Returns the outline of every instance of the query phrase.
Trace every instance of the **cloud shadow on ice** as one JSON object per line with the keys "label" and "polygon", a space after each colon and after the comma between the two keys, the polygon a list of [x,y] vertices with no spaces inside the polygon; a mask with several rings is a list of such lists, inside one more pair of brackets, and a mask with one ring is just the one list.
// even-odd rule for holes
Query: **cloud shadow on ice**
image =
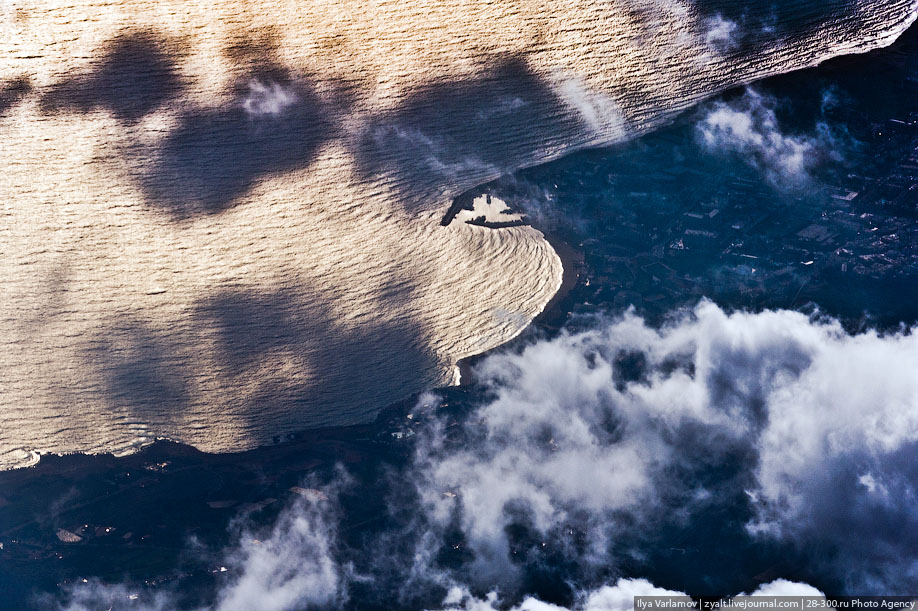
{"label": "cloud shadow on ice", "polygon": [[328,100],[319,95],[312,83],[288,70],[277,57],[277,45],[270,31],[256,40],[244,35],[225,51],[227,58],[243,76],[234,85],[229,102],[213,108],[199,108],[181,114],[178,125],[155,151],[140,151],[141,156],[151,155],[154,161],[144,172],[140,180],[143,190],[152,203],[180,218],[202,213],[216,213],[229,208],[263,177],[310,166],[320,146],[336,135],[337,127],[330,115],[333,111],[345,109],[351,102],[340,83],[325,83],[334,91]]}

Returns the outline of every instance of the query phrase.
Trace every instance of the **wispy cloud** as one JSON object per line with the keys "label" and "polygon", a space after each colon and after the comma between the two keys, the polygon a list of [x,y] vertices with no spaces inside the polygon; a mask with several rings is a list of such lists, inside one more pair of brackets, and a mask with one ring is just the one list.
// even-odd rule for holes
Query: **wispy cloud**
{"label": "wispy cloud", "polygon": [[[217,590],[212,603],[199,608],[215,611],[247,611],[254,609],[269,611],[283,611],[308,608],[337,608],[346,598],[346,583],[351,574],[347,566],[341,566],[334,557],[334,547],[337,542],[337,521],[334,500],[337,490],[348,481],[342,473],[333,486],[321,493],[295,498],[265,532],[242,520],[236,527],[235,543],[217,555],[228,578]],[[59,597],[45,596],[38,601],[39,608],[66,611],[92,611],[102,608],[130,608],[148,611],[169,611],[186,606],[181,603],[181,593],[170,590],[154,590],[141,583],[105,583],[97,579],[88,579],[63,589]]]}
{"label": "wispy cloud", "polygon": [[777,100],[751,89],[742,96],[730,102],[717,102],[711,105],[697,125],[697,131],[701,144],[710,152],[721,154],[735,154],[760,171],[767,180],[777,187],[789,188],[801,186],[811,182],[814,168],[828,160],[841,161],[844,143],[826,122],[819,122],[811,134],[787,134],[780,125],[776,113]]}
{"label": "wispy cloud", "polygon": [[228,554],[226,562],[237,570],[237,577],[221,591],[215,610],[220,611],[243,611],[254,609],[269,611],[280,611],[308,606],[325,606],[341,601],[344,591],[339,567],[332,555],[332,546],[335,539],[336,525],[320,497],[301,498],[283,511],[265,540],[259,540],[256,532],[245,530],[240,538],[240,544]]}
{"label": "wispy cloud", "polygon": [[720,52],[726,52],[735,49],[739,44],[739,39],[740,29],[737,23],[724,17],[720,13],[713,17],[709,18],[704,21],[705,31],[704,38],[707,45]]}
{"label": "wispy cloud", "polygon": [[[427,392],[417,404],[413,455],[405,466],[392,469],[390,518],[382,531],[369,531],[361,549],[343,549],[336,536],[338,521],[334,491],[295,501],[266,531],[238,528],[235,543],[219,556],[229,575],[206,608],[224,611],[253,608],[276,610],[340,607],[359,569],[363,592],[373,588],[383,598],[413,608],[558,610],[526,590],[526,572],[550,558],[569,567],[565,580],[573,590],[571,610],[625,610],[634,594],[659,592],[640,578],[615,580],[623,558],[664,543],[655,538],[665,524],[680,524],[683,530],[727,503],[745,504],[734,520],[746,547],[759,541],[824,550],[808,568],[852,592],[908,592],[918,585],[918,564],[911,553],[918,545],[918,515],[912,509],[918,494],[918,468],[912,458],[918,446],[918,335],[910,332],[848,334],[837,321],[789,311],[727,312],[706,301],[654,329],[633,312],[596,322],[590,328],[488,357],[476,369],[486,397],[466,415],[436,416],[438,398]],[[61,608],[77,611],[133,596],[148,609],[167,609],[176,601],[167,594],[91,581],[69,590]],[[811,586],[780,580],[759,588],[761,594],[817,595]],[[444,562],[443,551],[459,549],[462,555]],[[341,558],[365,558],[356,570]]]}
{"label": "wispy cloud", "polygon": [[[633,611],[635,596],[682,597],[687,596],[685,593],[658,587],[644,579],[620,579],[613,585],[603,586],[593,591],[581,592],[578,601],[570,607],[563,607],[541,601],[533,597],[527,598],[521,603],[508,611]],[[499,597],[495,591],[483,598],[472,596],[467,589],[457,586],[450,591],[444,601],[442,611],[496,611],[502,608]],[[763,596],[803,596],[822,597],[823,593],[808,584],[797,583],[784,580],[776,580],[762,586],[753,592],[742,595]]]}
{"label": "wispy cloud", "polygon": [[577,113],[592,133],[606,143],[624,140],[626,136],[624,116],[618,104],[609,96],[593,90],[580,80],[576,78],[559,76],[554,86],[555,91],[561,99]]}
{"label": "wispy cloud", "polygon": [[[910,333],[848,335],[835,320],[815,320],[791,311],[728,314],[709,302],[656,331],[632,313],[585,332],[531,345],[521,352],[492,356],[484,361],[477,372],[494,396],[470,418],[462,445],[445,445],[440,429],[433,428],[418,446],[415,473],[424,509],[434,530],[459,526],[475,558],[471,574],[504,581],[516,571],[508,528],[521,524],[556,546],[572,541],[566,532],[584,532],[586,543],[566,550],[578,564],[615,565],[608,543],[623,529],[639,530],[667,515],[691,516],[722,500],[692,477],[745,457],[742,466],[752,483],[747,491],[755,517],[748,524],[751,536],[827,545],[839,552],[829,573],[861,583],[898,576],[902,589],[915,582],[914,564],[906,552],[916,541],[892,533],[916,531],[918,517],[897,501],[918,496],[918,469],[904,459],[918,444],[918,380],[912,373],[918,358],[918,337]],[[871,556],[873,568],[858,560]]]}
{"label": "wispy cloud", "polygon": [[298,99],[296,93],[290,88],[274,82],[264,83],[256,78],[249,82],[249,93],[242,103],[244,109],[250,116],[279,115],[286,109],[296,103]]}

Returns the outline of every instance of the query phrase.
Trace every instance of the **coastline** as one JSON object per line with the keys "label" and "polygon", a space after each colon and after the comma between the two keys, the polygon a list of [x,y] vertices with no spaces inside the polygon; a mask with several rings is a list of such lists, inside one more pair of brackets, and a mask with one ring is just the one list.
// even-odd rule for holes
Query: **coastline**
{"label": "coastline", "polygon": [[481,353],[460,359],[456,364],[459,373],[456,386],[465,387],[470,386],[473,382],[473,370],[475,364],[495,351],[500,349],[535,327],[541,327],[555,330],[559,328],[564,321],[568,312],[564,305],[565,300],[572,290],[578,283],[583,272],[584,259],[583,252],[571,244],[559,235],[534,227],[541,232],[551,247],[561,260],[562,268],[562,279],[559,288],[539,314],[532,319],[522,332],[507,342]]}
{"label": "coastline", "polygon": [[[460,359],[456,364],[459,380],[449,386],[468,387],[473,383],[473,370],[476,363],[511,343],[536,327],[557,331],[563,324],[569,311],[565,300],[577,285],[583,273],[584,256],[582,251],[558,234],[535,228],[541,232],[562,263],[562,277],[560,286],[539,314],[534,317],[519,334],[506,342],[480,353]],[[134,446],[122,454],[104,452],[99,454],[82,452],[64,453],[50,452],[46,454],[31,452],[29,459],[8,469],[2,469],[0,473],[28,470],[44,463],[45,456],[61,459],[77,456],[81,457],[106,456],[121,458],[144,455],[156,447],[172,447],[185,448],[205,455],[220,456],[235,456],[283,446],[300,445],[303,438],[314,440],[319,432],[335,431],[345,433],[352,430],[360,430],[364,427],[378,425],[377,420],[390,412],[393,407],[403,405],[408,397],[392,404],[381,406],[374,421],[359,424],[324,427],[312,427],[287,433],[272,443],[245,450],[217,453],[202,451],[189,444],[164,437],[158,437],[140,445]]]}
{"label": "coastline", "polygon": [[[362,420],[409,389],[455,381],[447,375],[410,386],[416,371],[430,372],[486,346],[496,322],[511,335],[552,318],[552,298],[570,265],[540,277],[538,257],[531,267],[488,282],[497,252],[516,264],[509,249],[467,248],[463,263],[481,272],[471,274],[454,265],[454,249],[466,247],[460,235],[428,240],[427,214],[439,215],[443,196],[515,169],[538,165],[580,149],[638,136],[702,99],[741,83],[897,37],[906,2],[896,1],[876,13],[804,22],[788,47],[761,45],[715,54],[695,22],[666,11],[656,21],[614,10],[529,11],[514,13],[489,4],[458,12],[434,1],[428,8],[448,11],[450,20],[423,19],[424,9],[355,13],[325,32],[327,9],[322,3],[282,6],[240,18],[235,5],[214,8],[227,18],[210,21],[181,9],[165,23],[152,8],[131,16],[138,33],[123,33],[102,4],[51,7],[21,22],[11,58],[25,59],[33,93],[20,95],[3,115],[12,142],[7,193],[11,246],[6,262],[9,316],[5,316],[4,419],[11,446],[52,451],[108,447],[111,439],[169,435],[215,451],[269,441],[270,431]],[[272,45],[257,45],[239,57],[239,22],[259,32],[276,25],[279,40],[336,34],[339,24],[378,42],[368,54],[361,45],[296,44],[275,59]],[[105,84],[146,76],[116,52],[134,47],[154,51],[168,69],[154,71],[167,81],[152,105]],[[270,76],[301,102],[274,119],[262,116],[261,79]],[[519,295],[531,305],[517,323],[495,318],[497,307],[514,302]],[[201,43],[180,54],[175,47],[190,26],[201,34]],[[36,342],[20,322],[36,316],[48,332]],[[465,37],[507,39],[500,45],[468,46]],[[376,282],[379,260],[399,283]],[[67,52],[49,52],[48,40],[67,41]],[[406,36],[378,36],[363,23]],[[57,227],[50,249],[41,227]],[[429,348],[431,338],[446,338],[439,354]],[[34,159],[57,159],[55,164],[35,170]],[[411,285],[415,270],[435,280]],[[295,15],[296,20],[275,25],[275,14]],[[646,34],[646,44],[633,45],[634,36]],[[140,35],[146,22],[157,35]]]}
{"label": "coastline", "polygon": [[[405,403],[409,396],[392,404],[381,406],[376,417],[371,422],[349,425],[311,427],[291,432],[277,438],[275,442],[244,450],[216,453],[203,451],[190,444],[165,437],[157,437],[121,453],[50,452],[46,453],[31,452],[29,458],[9,468],[0,470],[0,474],[27,471],[41,465],[47,468],[56,469],[60,463],[54,460],[55,467],[48,467],[44,458],[49,457],[66,461],[71,457],[109,457],[117,459],[146,456],[157,448],[165,448],[166,454],[171,455],[175,452],[181,454],[185,451],[211,456],[237,456],[245,454],[256,454],[260,451],[270,452],[279,447],[296,446],[301,448],[304,438],[313,441],[324,432],[333,431],[347,436],[351,431],[362,431],[367,427],[378,427],[380,419],[391,417],[392,409]],[[460,359],[455,366],[458,373],[458,380],[449,386],[468,387],[474,382],[472,372],[476,363],[511,343],[536,327],[557,331],[564,323],[569,312],[566,301],[572,289],[577,286],[583,273],[584,253],[560,235],[534,227],[540,232],[561,260],[562,274],[560,286],[539,314],[532,319],[521,332],[506,342],[480,353]]]}

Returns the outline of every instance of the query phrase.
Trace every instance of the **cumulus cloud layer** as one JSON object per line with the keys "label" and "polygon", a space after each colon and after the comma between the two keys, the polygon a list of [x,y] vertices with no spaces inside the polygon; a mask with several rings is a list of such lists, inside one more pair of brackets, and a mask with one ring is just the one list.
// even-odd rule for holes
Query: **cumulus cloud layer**
{"label": "cumulus cloud layer", "polygon": [[697,125],[697,131],[701,144],[710,151],[717,153],[727,153],[739,155],[748,163],[759,170],[773,185],[780,187],[795,187],[808,183],[816,166],[828,160],[840,161],[841,157],[840,151],[844,145],[826,122],[819,122],[812,133],[799,135],[786,133],[780,125],[775,110],[778,103],[775,99],[750,89],[742,96],[732,101],[714,103]]}
{"label": "cumulus cloud layer", "polygon": [[[322,493],[306,498],[298,498],[281,512],[275,523],[263,534],[246,526],[240,527],[237,533],[237,543],[224,551],[222,561],[227,565],[221,568],[231,576],[216,592],[214,603],[202,608],[214,611],[248,611],[254,609],[273,611],[314,608],[337,608],[346,599],[345,580],[348,571],[335,560],[333,549],[336,539],[337,522],[333,506]],[[38,603],[43,608],[55,608],[64,611],[87,611],[105,608],[131,608],[152,611],[170,611],[184,607],[179,592],[153,591],[140,584],[107,584],[94,579],[67,588],[61,601],[46,597]]]}
{"label": "cumulus cloud layer", "polygon": [[[334,503],[303,499],[285,510],[265,536],[243,530],[223,560],[231,571],[209,608],[224,611],[252,608],[276,610],[341,606],[354,576],[405,607],[485,611],[492,609],[560,610],[527,590],[525,574],[552,564],[565,566],[571,609],[595,611],[625,610],[635,594],[664,594],[647,580],[620,578],[622,554],[646,552],[662,524],[680,522],[689,531],[700,517],[740,498],[745,507],[737,529],[751,546],[757,542],[819,549],[811,572],[856,593],[906,593],[918,585],[917,467],[912,459],[918,446],[918,337],[909,331],[849,335],[837,321],[789,311],[727,312],[709,302],[676,314],[660,328],[653,328],[633,312],[596,322],[587,329],[486,358],[476,370],[486,395],[469,413],[436,416],[438,398],[429,392],[419,399],[413,459],[392,472],[393,519],[353,551],[336,542],[337,519]],[[93,607],[91,601],[126,599],[131,589],[91,583],[72,591],[64,608],[76,611]],[[757,589],[758,594],[819,595],[813,587],[779,579]],[[169,608],[174,600],[141,593],[146,608]]]}
{"label": "cumulus cloud layer", "polygon": [[[531,345],[520,353],[492,356],[477,371],[494,396],[468,420],[468,442],[448,447],[438,429],[418,446],[417,469],[421,498],[434,528],[459,527],[475,557],[472,574],[503,578],[514,569],[515,544],[508,533],[519,524],[557,545],[568,541],[578,562],[609,564],[606,552],[611,540],[662,515],[685,514],[687,519],[719,502],[718,493],[692,481],[692,475],[737,463],[746,472],[752,517],[747,525],[750,536],[826,546],[833,551],[834,577],[846,575],[852,587],[884,583],[906,589],[917,581],[909,550],[918,549],[918,541],[900,533],[916,532],[914,504],[918,471],[908,460],[918,438],[918,338],[910,333],[848,335],[837,321],[813,319],[791,311],[728,314],[707,301],[656,331],[632,313],[587,331]],[[586,544],[573,544],[574,531],[584,531]]]}
{"label": "cumulus cloud layer", "polygon": [[[508,611],[634,611],[634,597],[640,596],[675,597],[686,597],[686,593],[657,587],[645,579],[620,579],[613,585],[605,585],[596,590],[581,593],[578,602],[569,608],[543,602],[531,596]],[[476,598],[459,586],[451,590],[444,601],[443,611],[495,611],[500,608],[497,593],[490,593],[486,598]],[[763,585],[752,593],[742,595],[759,596],[805,596],[822,597],[823,593],[809,585],[780,579]]]}
{"label": "cumulus cloud layer", "polygon": [[266,540],[261,542],[252,531],[245,531],[239,546],[228,558],[228,562],[236,567],[238,575],[220,594],[218,603],[215,607],[217,611],[241,611],[258,608],[267,611],[279,611],[313,605],[328,605],[340,601],[343,595],[339,567],[333,558],[331,548],[335,535],[335,523],[330,520],[327,510],[319,498],[309,500],[301,499],[283,512]]}

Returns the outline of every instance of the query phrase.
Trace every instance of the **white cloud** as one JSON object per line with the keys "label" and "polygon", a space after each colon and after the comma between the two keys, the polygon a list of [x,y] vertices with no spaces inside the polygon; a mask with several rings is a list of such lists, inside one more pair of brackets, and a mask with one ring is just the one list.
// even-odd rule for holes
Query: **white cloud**
{"label": "white cloud", "polygon": [[509,97],[501,100],[494,106],[481,109],[476,113],[477,118],[484,121],[498,119],[502,117],[510,115],[529,105],[529,103],[518,97]]}
{"label": "white cloud", "polygon": [[243,108],[250,116],[278,115],[298,100],[297,95],[290,89],[275,82],[271,82],[266,84],[257,79],[253,79],[249,84],[249,94],[243,102]]}
{"label": "white cloud", "polygon": [[266,611],[279,611],[302,608],[307,605],[327,605],[341,599],[343,586],[339,576],[339,568],[332,556],[331,546],[335,536],[335,524],[328,519],[322,500],[301,498],[282,512],[267,539],[261,542],[251,530],[242,535],[239,546],[230,553],[226,563],[237,570],[238,576],[221,593],[215,609],[219,611],[244,611],[255,608]]}
{"label": "white cloud", "polygon": [[[853,565],[866,570],[857,558],[873,553],[870,580],[913,571],[907,552],[914,537],[896,539],[892,532],[918,527],[918,516],[910,509],[917,498],[918,471],[902,455],[918,445],[918,336],[906,333],[848,335],[837,321],[815,319],[787,310],[729,314],[706,302],[657,331],[631,313],[590,330],[531,345],[520,352],[489,356],[476,371],[493,396],[470,418],[462,444],[444,444],[442,430],[435,427],[418,447],[415,478],[431,528],[444,530],[457,523],[474,558],[473,577],[511,579],[515,569],[506,527],[522,523],[554,546],[566,544],[565,532],[573,526],[585,533],[587,544],[571,551],[582,566],[616,564],[608,553],[610,538],[622,528],[639,529],[665,514],[691,516],[696,509],[718,501],[716,495],[674,475],[674,469],[712,469],[733,459],[731,448],[750,451],[745,467],[754,485],[748,490],[756,518],[748,525],[752,536],[776,537],[793,542],[817,541],[838,551],[833,576],[844,579]],[[621,357],[629,357],[637,371],[628,379]]]}
{"label": "white cloud", "polygon": [[643,579],[622,579],[612,586],[605,586],[586,596],[582,607],[583,611],[634,611],[634,596],[686,596],[681,592],[656,587],[648,581]]}
{"label": "white cloud", "polygon": [[893,475],[884,460],[901,448],[918,440],[918,337],[909,333],[881,337],[872,331],[853,338],[838,331],[823,336],[813,347],[812,363],[800,376],[774,389],[769,402],[769,422],[760,439],[760,465],[758,471],[760,491],[775,513],[772,525],[778,529],[789,519],[796,519],[817,506],[837,502],[839,498],[822,500],[813,493],[813,485],[851,464],[870,470],[849,481],[877,502],[883,502],[884,479]]}
{"label": "white cloud", "polygon": [[[499,596],[494,591],[482,598],[476,597],[469,592],[468,588],[461,586],[454,586],[449,591],[443,602],[443,607],[440,611],[496,611],[503,608]],[[513,607],[507,611],[566,611],[564,608],[544,602],[532,597],[528,597],[519,605]]]}
{"label": "white cloud", "polygon": [[578,78],[563,76],[559,75],[553,89],[561,99],[578,114],[597,139],[605,143],[617,142],[626,139],[624,116],[617,102],[609,96],[594,90]]}
{"label": "white cloud", "polygon": [[[564,611],[527,594],[518,577],[524,569],[514,552],[528,545],[551,552],[576,567],[566,580],[575,591],[604,581],[598,576],[618,570],[618,540],[630,536],[640,546],[667,521],[680,521],[690,530],[693,518],[721,505],[741,482],[749,486],[748,537],[821,551],[808,568],[858,593],[910,591],[918,584],[918,565],[912,551],[918,547],[918,467],[913,459],[918,443],[918,336],[910,332],[847,334],[837,321],[786,311],[728,313],[706,301],[655,329],[633,313],[596,323],[590,329],[531,344],[520,352],[495,354],[481,361],[476,374],[486,387],[486,400],[457,426],[432,416],[438,397],[425,393],[412,415],[418,440],[412,464],[394,473],[393,512],[405,516],[401,527],[381,533],[363,551],[385,566],[373,574],[378,588],[417,601],[435,591],[446,592],[442,608],[472,611],[511,607],[517,611]],[[333,507],[317,498],[288,507],[264,537],[245,530],[224,557],[231,576],[211,608],[226,611],[250,608],[273,610],[339,606],[354,572],[336,558],[336,522]],[[576,594],[573,609],[585,611],[626,611],[634,594],[665,594],[646,580],[626,579]],[[71,591],[67,609],[83,611],[94,601],[122,600],[135,593],[151,609],[170,608],[169,597],[152,598],[148,591],[91,582]],[[820,595],[812,586],[779,579],[754,590],[753,595]],[[711,474],[728,468],[743,474],[725,484],[695,481],[692,474]],[[456,545],[466,554],[458,564],[441,564],[439,553]],[[513,540],[510,527],[525,526],[527,541]],[[413,482],[421,505],[403,487]]]}
{"label": "white cloud", "polygon": [[780,579],[769,583],[764,584],[748,595],[753,596],[796,596],[821,597],[825,595],[819,590],[807,584],[788,581],[789,580]]}
{"label": "white cloud", "polygon": [[[215,603],[198,610],[229,611],[247,611],[253,609],[268,611],[288,611],[307,608],[332,608],[340,606],[346,596],[346,577],[350,572],[335,561],[333,552],[337,525],[330,502],[320,494],[309,498],[299,497],[283,510],[264,538],[253,530],[244,529],[238,534],[237,543],[224,551],[223,558],[229,581],[218,590]],[[179,597],[169,590],[154,590],[141,584],[106,584],[94,578],[65,588],[62,601],[46,595],[39,601],[40,607],[65,611],[87,611],[105,608],[135,608],[150,611],[170,611],[180,607]],[[347,479],[343,476],[336,486]],[[331,497],[336,493],[326,489]]]}
{"label": "white cloud", "polygon": [[[512,607],[509,611],[634,611],[634,596],[685,597],[685,593],[657,587],[645,579],[620,579],[613,585],[606,585],[594,591],[582,593],[577,603],[568,608],[546,603],[531,597],[524,600],[520,605]],[[477,598],[470,594],[467,588],[457,586],[447,594],[442,611],[495,611],[501,607],[499,597],[493,592],[483,598]],[[777,580],[763,585],[750,595],[757,596],[823,596],[822,592],[810,585],[782,580]]]}
{"label": "white cloud", "polygon": [[734,49],[738,46],[739,27],[734,21],[724,18],[720,13],[715,16],[704,21],[705,31],[705,40],[706,44],[720,52],[725,52]]}
{"label": "white cloud", "polygon": [[808,135],[787,135],[781,130],[775,111],[776,101],[753,90],[748,90],[743,96],[729,103],[721,102],[714,103],[696,127],[702,145],[712,152],[738,154],[748,163],[761,171],[767,180],[780,187],[798,186],[811,180],[811,173],[818,163],[830,159],[837,161],[841,159],[840,150],[842,144],[826,123],[816,124],[815,133]]}

